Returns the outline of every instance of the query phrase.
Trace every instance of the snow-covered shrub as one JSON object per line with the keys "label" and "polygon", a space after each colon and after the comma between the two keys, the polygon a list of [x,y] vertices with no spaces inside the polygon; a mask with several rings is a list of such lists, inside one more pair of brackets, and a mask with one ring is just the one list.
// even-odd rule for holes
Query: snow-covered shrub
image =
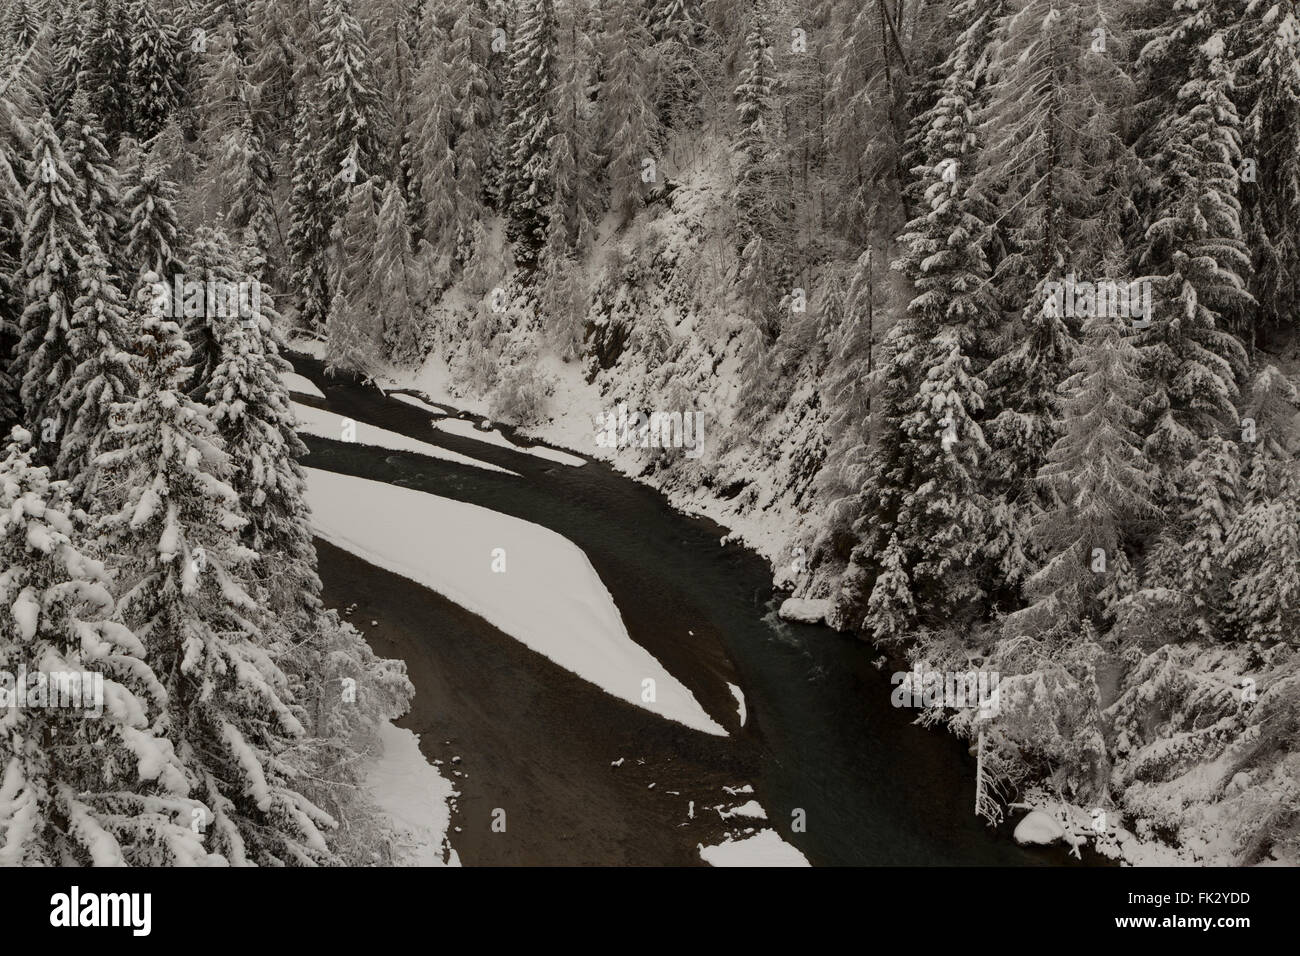
{"label": "snow-covered shrub", "polygon": [[551,378],[534,365],[512,367],[503,373],[489,400],[489,413],[493,418],[512,425],[525,425],[539,420],[543,417],[547,399],[553,393],[554,385]]}
{"label": "snow-covered shrub", "polygon": [[339,822],[325,837],[331,849],[345,865],[390,864],[391,857],[386,820],[370,802],[362,785],[365,762],[379,753],[378,727],[406,712],[414,690],[407,677],[405,662],[378,657],[358,631],[331,611],[318,617],[313,639],[294,648],[285,668],[297,676],[296,694],[303,705],[310,735],[300,746],[294,760],[304,771],[301,777],[303,794]]}

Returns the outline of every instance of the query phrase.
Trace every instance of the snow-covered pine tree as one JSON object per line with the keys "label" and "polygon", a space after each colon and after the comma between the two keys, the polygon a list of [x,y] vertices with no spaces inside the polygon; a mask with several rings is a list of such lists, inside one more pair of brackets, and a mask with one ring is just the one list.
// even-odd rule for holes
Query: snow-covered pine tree
{"label": "snow-covered pine tree", "polygon": [[[333,860],[322,831],[336,824],[295,789],[287,751],[305,732],[278,661],[282,653],[263,635],[264,612],[241,584],[257,555],[237,539],[247,519],[240,514],[240,499],[228,482],[232,465],[206,409],[185,395],[187,347],[176,322],[155,312],[146,284],[135,301],[142,329],[136,348],[140,386],[136,399],[124,407],[119,446],[100,459],[115,477],[121,496],[101,520],[107,550],[121,557],[118,596],[121,617],[144,642],[150,663],[166,689],[166,709],[153,725],[172,742],[194,796],[206,805],[200,824],[207,847],[233,865],[315,865]],[[146,273],[147,284],[159,277]]]}
{"label": "snow-covered pine tree", "polygon": [[262,111],[254,102],[243,102],[237,124],[224,136],[217,178],[217,187],[222,198],[226,220],[233,229],[249,229],[261,248],[280,250],[283,246],[273,193],[273,165],[257,121]]}
{"label": "snow-covered pine tree", "polygon": [[5,434],[22,419],[19,380],[9,373],[13,352],[20,337],[20,321],[25,302],[23,271],[20,264],[26,213],[25,189],[19,178],[24,173],[20,165],[17,169],[10,163],[8,144],[0,144],[0,426]]}
{"label": "snow-covered pine tree", "polygon": [[894,535],[878,559],[879,569],[867,602],[865,617],[852,623],[867,632],[878,643],[896,642],[907,638],[915,625],[916,614],[910,577],[906,569],[903,549]]}
{"label": "snow-covered pine tree", "polygon": [[[202,297],[183,296],[181,302],[174,304],[174,315],[183,316],[180,324],[190,352],[187,362],[191,376],[186,387],[191,397],[201,402],[208,391],[208,384],[218,363],[222,360],[222,342],[225,327],[240,322],[240,316],[220,314],[233,310],[207,298],[205,285]],[[224,229],[201,226],[196,230],[188,252],[186,278],[195,283],[214,283],[213,289],[233,289],[250,280],[241,271],[236,247]]]}
{"label": "snow-covered pine tree", "polygon": [[308,633],[317,626],[320,586],[315,569],[316,559],[304,497],[305,475],[297,461],[308,453],[296,431],[293,409],[281,375],[292,368],[280,354],[275,312],[268,291],[261,291],[260,314],[247,321],[228,321],[219,326],[221,359],[208,382],[204,399],[234,467],[230,482],[248,519],[241,531],[241,541],[261,557],[251,571],[276,619]]}
{"label": "snow-covered pine tree", "polygon": [[309,19],[302,14],[299,0],[251,0],[248,6],[248,37],[252,48],[249,57],[251,81],[257,88],[266,126],[267,148],[274,152],[289,139],[293,121],[298,112],[295,100],[293,78],[295,60],[304,59],[298,45],[294,20],[304,23]]}
{"label": "snow-covered pine tree", "polygon": [[319,51],[322,117],[320,146],[322,173],[329,178],[333,214],[340,215],[345,207],[350,185],[370,177],[387,178],[390,170],[383,154],[379,120],[380,106],[374,81],[371,51],[365,34],[354,12],[352,0],[326,0],[323,4]]}
{"label": "snow-covered pine tree", "polygon": [[117,261],[120,226],[117,218],[120,199],[119,175],[107,149],[107,137],[99,118],[92,109],[89,91],[79,88],[72,98],[61,131],[61,138],[66,160],[74,178],[77,199],[87,229],[110,265]]}
{"label": "snow-covered pine tree", "polygon": [[324,330],[331,301],[328,258],[333,220],[330,175],[323,163],[323,155],[312,120],[316,107],[310,100],[301,101],[294,123],[292,179],[289,203],[289,223],[286,242],[293,270],[292,284],[298,299],[298,325],[308,331]]}
{"label": "snow-covered pine tree", "polygon": [[816,488],[827,503],[824,520],[815,540],[818,564],[827,555],[832,563],[847,566],[832,615],[841,621],[848,617],[860,622],[869,593],[862,593],[870,566],[874,566],[875,553],[862,548],[857,555],[866,565],[852,561],[859,541],[853,530],[863,507],[862,489],[867,481],[873,420],[872,395],[878,298],[874,249],[868,248],[860,255],[846,283],[835,268],[827,267],[819,284],[819,338],[826,357],[821,379],[825,383],[827,455],[816,479]]}
{"label": "snow-covered pine tree", "polygon": [[[0,734],[0,865],[153,865],[200,865],[211,861],[199,835],[191,829],[194,811],[202,812],[202,803],[189,798],[190,785],[171,743],[159,734],[157,719],[166,702],[166,690],[148,661],[145,643],[116,619],[111,576],[78,539],[79,522],[46,471],[31,464],[30,433],[15,428],[0,468],[0,625],[0,668],[10,674],[27,672],[25,683],[0,692],[46,702],[56,695],[74,706],[7,706]],[[39,673],[46,683],[44,690],[30,680]],[[95,681],[100,681],[100,699],[96,700]]]}
{"label": "snow-covered pine tree", "polygon": [[466,198],[472,205],[478,199],[462,196],[457,184],[457,157],[453,145],[457,136],[455,104],[456,94],[448,61],[450,45],[436,19],[436,8],[426,8],[424,30],[428,47],[415,82],[416,115],[412,123],[409,148],[422,218],[423,253],[432,288],[440,292],[451,282],[460,252],[459,205]]}
{"label": "snow-covered pine tree", "polygon": [[[916,288],[906,314],[891,331],[880,373],[883,384],[875,427],[876,442],[862,491],[861,531],[864,539],[855,556],[851,591],[860,600],[867,594],[873,565],[891,540],[910,587],[910,604],[923,627],[942,626],[977,615],[993,581],[989,565],[997,556],[985,552],[990,522],[985,470],[990,454],[982,428],[985,386],[979,375],[987,364],[1000,314],[989,284],[990,209],[973,174],[980,159],[980,138],[972,120],[979,106],[987,48],[997,21],[989,4],[972,3],[945,68],[946,77],[930,110],[918,120],[921,165],[914,170],[922,201],[901,240],[907,248],[898,264]],[[884,614],[893,615],[891,602],[876,602]],[[868,614],[868,628],[878,629]]]}
{"label": "snow-covered pine tree", "polygon": [[[1300,76],[1295,65],[1300,61],[1300,9],[1284,0],[1253,0],[1243,9],[1234,6],[1229,24],[1233,47],[1240,51],[1232,70],[1242,119],[1242,179],[1250,184],[1239,187],[1242,210],[1242,228],[1254,258],[1250,287],[1258,306],[1258,325],[1268,329],[1280,327],[1292,319],[1294,303],[1300,300],[1300,184]],[[1247,340],[1253,345],[1256,337],[1252,326]]]}
{"label": "snow-covered pine tree", "polygon": [[383,323],[383,334],[386,355],[395,362],[411,366],[423,358],[424,277],[411,249],[408,210],[399,185],[391,181],[384,189],[380,202],[370,280],[376,294],[373,300]]}
{"label": "snow-covered pine tree", "polygon": [[69,480],[71,489],[83,507],[92,511],[95,505],[98,453],[107,447],[114,408],[134,397],[137,387],[128,352],[130,345],[125,304],[105,256],[95,248],[80,263],[80,293],[75,301],[68,341],[75,367],[56,399],[66,422],[55,466],[56,476]]}
{"label": "snow-covered pine tree", "polygon": [[[990,472],[998,477],[1001,496],[1020,505],[1006,518],[1019,524],[1034,509],[1035,476],[1057,436],[1060,417],[1057,388],[1069,373],[1078,323],[1074,317],[1046,308],[1048,284],[1071,276],[1104,278],[1123,227],[1124,208],[1109,202],[1134,165],[1119,124],[1132,90],[1122,59],[1097,42],[1115,42],[1103,8],[1076,0],[1029,0],[1010,11],[992,37],[989,106],[981,113],[984,148],[978,176],[984,195],[999,197],[997,215],[1009,250],[995,265],[994,280],[1002,306],[1019,315],[1006,331],[1006,347],[985,371],[989,422],[984,431],[995,454]],[[1015,553],[1015,531],[1003,551]]]}
{"label": "snow-covered pine tree", "polygon": [[1098,623],[1109,609],[1100,598],[1103,592],[1112,604],[1123,596],[1122,589],[1108,588],[1114,578],[1130,575],[1128,555],[1141,522],[1159,515],[1151,490],[1150,468],[1143,457],[1138,431],[1142,385],[1138,370],[1138,354],[1120,319],[1102,315],[1087,319],[1083,346],[1073,365],[1074,373],[1061,387],[1065,396],[1063,428],[1037,478],[1048,490],[1048,506],[1034,520],[1033,531],[1047,559],[1025,582],[1030,605],[1006,617],[1003,631],[1007,637],[1075,634],[1083,621]]}
{"label": "snow-covered pine tree", "polygon": [[84,224],[76,194],[77,182],[64,157],[62,147],[47,117],[37,122],[33,130],[34,150],[27,174],[26,219],[20,260],[24,284],[25,306],[21,320],[21,334],[9,372],[19,382],[25,422],[40,441],[38,460],[52,463],[58,452],[64,420],[59,400],[75,369],[75,359],[69,341],[76,301],[80,292],[79,268],[83,258],[91,254],[95,245]]}
{"label": "snow-covered pine tree", "polygon": [[778,132],[774,105],[775,71],[771,41],[770,8],[761,0],[751,10],[745,41],[745,65],[735,92],[738,131],[735,146],[739,167],[736,173],[734,196],[738,220],[736,247],[743,251],[754,237],[761,237],[770,242],[774,240],[778,223],[777,210],[790,197],[780,195],[782,185],[775,174],[774,155]]}
{"label": "snow-covered pine tree", "polygon": [[1238,448],[1235,443],[1219,436],[1204,439],[1198,452],[1179,476],[1179,512],[1161,533],[1148,552],[1142,590],[1130,601],[1136,612],[1123,614],[1126,630],[1147,635],[1164,633],[1177,640],[1191,633],[1206,641],[1220,640],[1227,633],[1228,585],[1225,562],[1228,537],[1236,522],[1242,491]]}
{"label": "snow-covered pine tree", "polygon": [[653,0],[651,12],[651,28],[657,40],[671,39],[683,44],[691,42],[698,32],[701,21],[697,0]]}
{"label": "snow-covered pine tree", "polygon": [[[590,10],[580,1],[558,11],[560,36],[558,56],[563,65],[558,78],[554,132],[549,144],[552,161],[553,199],[548,221],[547,248],[561,242],[568,247],[564,255],[581,255],[599,213],[600,199],[595,182],[599,164],[595,150],[591,99],[597,60],[595,45],[591,39]],[[558,248],[550,253],[555,262]]]}
{"label": "snow-covered pine tree", "polygon": [[115,151],[120,136],[129,129],[130,97],[130,35],[124,0],[97,0],[85,26],[83,55],[85,76],[79,79],[78,86],[90,95],[92,109],[105,125],[106,145]]}
{"label": "snow-covered pine tree", "polygon": [[990,585],[986,564],[996,556],[980,553],[990,531],[984,472],[991,457],[982,428],[986,386],[979,376],[986,366],[1001,319],[997,301],[989,289],[990,268],[985,250],[990,242],[992,214],[973,173],[979,163],[981,145],[974,123],[987,48],[996,25],[997,9],[985,4],[971,4],[970,21],[948,61],[948,76],[931,111],[923,119],[925,164],[914,172],[924,185],[923,204],[901,239],[907,249],[899,264],[917,290],[905,318],[918,349],[894,354],[914,364],[896,369],[887,365],[882,374],[911,381],[914,389],[880,428],[900,428],[903,436],[881,443],[894,446],[911,462],[894,462],[888,472],[917,476],[918,485],[875,492],[879,500],[900,502],[898,512],[886,516],[907,556],[918,615],[927,623],[970,618]]}
{"label": "snow-covered pine tree", "polygon": [[582,267],[567,236],[564,228],[567,210],[554,201],[551,209],[546,244],[540,257],[541,279],[539,286],[539,298],[542,309],[543,323],[552,344],[563,360],[568,361],[581,357],[585,318],[590,304]]}
{"label": "snow-covered pine tree", "polygon": [[827,141],[834,162],[840,171],[841,209],[832,210],[833,222],[859,244],[865,244],[871,236],[867,223],[881,222],[892,235],[906,222],[901,201],[908,177],[902,160],[907,129],[906,98],[907,76],[912,71],[898,35],[898,24],[887,0],[840,0],[832,3],[825,34],[832,45],[829,88],[827,92]]}
{"label": "snow-covered pine tree", "polygon": [[342,369],[372,376],[379,368],[385,353],[383,337],[384,320],[375,300],[377,289],[372,279],[374,251],[378,243],[378,217],[377,198],[372,182],[361,182],[352,187],[346,212],[335,226],[329,286],[335,290],[325,326],[328,369]]}
{"label": "snow-covered pine tree", "polygon": [[495,113],[491,79],[487,66],[489,51],[488,38],[491,34],[485,14],[478,2],[461,2],[456,5],[456,16],[451,28],[447,50],[448,82],[454,97],[453,114],[455,122],[456,198],[458,257],[463,263],[472,253],[473,225],[485,215],[485,178],[490,161],[491,145],[490,129]]}
{"label": "snow-covered pine tree", "polygon": [[1172,499],[1179,470],[1195,455],[1201,440],[1237,425],[1238,380],[1246,368],[1245,349],[1229,328],[1255,305],[1247,287],[1251,259],[1243,241],[1237,192],[1240,162],[1240,121],[1232,100],[1232,76],[1225,58],[1223,24],[1213,15],[1219,6],[1211,0],[1195,0],[1176,10],[1169,24],[1171,51],[1156,43],[1143,52],[1147,60],[1160,64],[1173,53],[1186,71],[1186,81],[1179,86],[1173,109],[1142,144],[1158,187],[1150,223],[1137,250],[1138,269],[1157,278],[1155,314],[1139,340],[1150,390],[1144,408],[1147,418],[1146,456],[1161,472],[1160,492]]}
{"label": "snow-covered pine tree", "polygon": [[120,136],[130,128],[130,32],[124,0],[97,0],[87,20],[84,33],[84,77],[79,79],[78,86],[90,95],[92,109],[105,125],[106,145],[115,151]]}
{"label": "snow-covered pine tree", "polygon": [[774,243],[754,234],[742,251],[738,262],[734,288],[735,300],[733,308],[742,318],[739,354],[741,389],[738,399],[742,420],[753,421],[767,412],[777,393],[775,386],[777,371],[772,352],[781,328],[782,308],[789,305],[782,292],[790,285],[785,281],[785,271]]}
{"label": "snow-covered pine tree", "polygon": [[[199,126],[195,150],[204,168],[193,190],[205,218],[214,214],[225,214],[232,204],[240,200],[237,190],[243,184],[237,170],[226,166],[229,158],[232,167],[242,164],[243,157],[238,149],[230,150],[230,140],[244,131],[246,116],[251,129],[256,93],[249,79],[249,68],[242,54],[240,34],[232,23],[225,21],[205,33],[204,52],[198,65],[199,105]],[[261,164],[268,177],[260,184],[264,194],[269,184],[269,171],[264,156]]]}
{"label": "snow-covered pine tree", "polygon": [[147,143],[161,131],[183,99],[182,74],[182,46],[176,27],[155,9],[155,0],[132,0],[130,12],[129,96],[130,130],[137,139]]}
{"label": "snow-covered pine tree", "polygon": [[1249,640],[1267,642],[1282,640],[1294,642],[1300,630],[1300,507],[1300,478],[1294,461],[1274,461],[1253,470],[1248,480],[1246,504],[1229,537],[1226,555],[1229,570],[1233,615],[1237,633]]}
{"label": "snow-covered pine tree", "polygon": [[659,173],[655,167],[655,180],[646,180],[646,161],[660,164],[658,118],[653,99],[652,78],[646,59],[652,39],[644,21],[644,4],[635,0],[616,0],[606,14],[605,48],[602,73],[603,79],[598,97],[603,135],[602,149],[610,185],[610,207],[625,225],[641,204],[648,182],[659,183]]}
{"label": "snow-covered pine tree", "polygon": [[178,220],[176,208],[177,187],[167,176],[163,164],[147,152],[135,150],[124,177],[126,188],[121,204],[124,212],[121,268],[124,292],[132,299],[142,286],[144,272],[152,272],[162,281],[170,284],[174,275],[182,270],[178,237]]}
{"label": "snow-covered pine tree", "polygon": [[520,12],[515,33],[509,49],[510,71],[505,93],[508,123],[505,134],[507,154],[503,188],[507,236],[514,245],[515,263],[525,271],[533,270],[546,237],[547,221],[554,190],[550,144],[554,129],[557,40],[557,24],[553,0],[526,0]]}
{"label": "snow-covered pine tree", "polygon": [[65,9],[54,31],[54,60],[47,86],[47,100],[51,116],[56,128],[61,129],[69,114],[69,108],[85,77],[86,58],[84,52],[84,28],[80,18],[80,12],[70,6]]}
{"label": "snow-covered pine tree", "polygon": [[0,35],[4,38],[5,52],[13,59],[33,45],[39,32],[39,14],[27,0],[11,0],[6,5],[0,24]]}
{"label": "snow-covered pine tree", "polygon": [[1300,618],[1300,543],[1298,505],[1300,481],[1294,457],[1286,450],[1296,442],[1296,406],[1300,404],[1300,391],[1292,380],[1270,365],[1260,370],[1252,384],[1245,416],[1253,425],[1245,471],[1245,487],[1240,508],[1228,534],[1223,561],[1230,591],[1230,637],[1269,642],[1280,639],[1293,641]]}

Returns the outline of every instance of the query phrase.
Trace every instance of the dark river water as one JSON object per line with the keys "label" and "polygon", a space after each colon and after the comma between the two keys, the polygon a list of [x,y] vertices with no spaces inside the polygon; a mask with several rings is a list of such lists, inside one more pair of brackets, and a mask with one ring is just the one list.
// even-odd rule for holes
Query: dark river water
{"label": "dark river water", "polygon": [[[649,649],[733,735],[715,746],[745,751],[739,760],[775,828],[815,865],[1080,865],[1060,847],[1028,849],[1012,842],[1009,823],[993,831],[973,814],[974,761],[965,744],[944,733],[913,726],[914,712],[890,706],[890,673],[873,668],[871,647],[827,628],[780,622],[769,569],[760,557],[735,545],[719,546],[725,528],[672,510],[662,495],[596,462],[573,468],[431,429],[431,413],[383,396],[373,388],[325,378],[317,361],[295,355],[295,368],[322,387],[328,400],[297,399],[517,471],[523,480],[410,454],[310,438],[307,464],[465,501],[545,526],[581,547],[611,592],[633,637]],[[463,615],[433,607],[422,611],[431,634],[464,627]],[[741,686],[749,720],[741,729],[727,681]],[[803,810],[807,829],[792,833],[794,811]]]}

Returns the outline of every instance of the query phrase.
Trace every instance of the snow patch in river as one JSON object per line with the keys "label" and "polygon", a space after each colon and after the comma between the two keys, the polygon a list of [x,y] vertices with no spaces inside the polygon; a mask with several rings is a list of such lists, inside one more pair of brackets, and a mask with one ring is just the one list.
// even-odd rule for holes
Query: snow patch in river
{"label": "snow patch in river", "polygon": [[388,397],[417,408],[423,411],[428,411],[440,416],[446,415],[445,411],[421,399],[417,396],[406,393],[389,393]]}
{"label": "snow patch in river", "polygon": [[783,840],[775,830],[763,829],[752,835],[711,846],[697,845],[701,858],[713,867],[808,867],[810,863],[799,850]]}
{"label": "snow patch in river", "polygon": [[310,379],[295,372],[288,371],[280,373],[282,380],[286,387],[291,391],[323,399],[325,398],[324,394]]}
{"label": "snow patch in river", "polygon": [[[375,804],[393,824],[397,866],[460,866],[456,850],[447,847],[447,832],[451,817],[450,801],[457,795],[450,782],[425,760],[419,749],[419,736],[385,721],[380,728],[381,752],[362,773],[364,784]],[[448,855],[444,860],[444,846]]]}
{"label": "snow patch in river", "polygon": [[723,819],[729,819],[733,817],[742,817],[755,819],[766,820],[767,815],[763,807],[755,800],[751,799],[742,804],[726,809],[721,805],[715,808]]}
{"label": "snow patch in river", "polygon": [[[631,639],[613,599],[581,549],[547,528],[481,507],[375,481],[307,468],[307,498],[318,535],[378,566],[435,590],[549,659],[614,696],[692,728],[724,737],[727,733],[703,709],[690,692],[647,651]],[[644,701],[645,681],[653,681],[654,701]]]}
{"label": "snow patch in river", "polygon": [[729,682],[727,685],[736,700],[740,724],[743,728],[747,719],[747,711],[745,699],[742,691],[740,687]]}
{"label": "snow patch in river", "polygon": [[[410,451],[433,458],[519,477],[518,473],[381,428],[353,420],[355,424],[355,441],[359,444],[400,451]],[[299,423],[297,430],[314,436],[338,441],[342,440],[344,417],[336,413],[293,402],[293,408]]]}
{"label": "snow patch in river", "polygon": [[829,599],[805,599],[792,597],[783,601],[778,610],[778,615],[782,620],[799,623],[814,624],[820,624],[825,622],[831,603]]}
{"label": "snow patch in river", "polygon": [[531,455],[557,463],[573,467],[578,467],[586,464],[585,460],[574,455],[542,446],[533,446],[525,447],[514,444],[497,430],[483,430],[476,427],[473,422],[457,418],[445,417],[433,422],[433,428],[517,452]]}

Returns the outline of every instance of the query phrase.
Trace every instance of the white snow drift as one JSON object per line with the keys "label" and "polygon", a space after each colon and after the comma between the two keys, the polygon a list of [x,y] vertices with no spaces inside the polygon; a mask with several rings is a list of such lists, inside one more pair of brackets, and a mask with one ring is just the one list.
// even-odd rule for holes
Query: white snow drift
{"label": "white snow drift", "polygon": [[304,376],[294,372],[283,372],[280,377],[289,391],[324,399],[324,395],[314,382]]}
{"label": "white snow drift", "polygon": [[485,431],[475,426],[472,422],[457,418],[446,417],[433,421],[434,428],[518,452],[535,456],[557,463],[575,467],[585,465],[585,460],[574,455],[542,446],[531,446],[527,447],[516,445],[495,429]]}
{"label": "white snow drift", "polygon": [[[355,441],[359,444],[400,451],[408,451],[451,462],[521,477],[515,472],[375,426],[355,421]],[[337,441],[342,439],[345,417],[336,413],[293,402],[293,408],[299,424],[297,431]]]}
{"label": "white snow drift", "polygon": [[750,836],[741,839],[729,840],[717,845],[698,847],[702,859],[713,867],[806,867],[811,865],[799,850],[783,840],[774,829],[763,829]]}
{"label": "white snow drift", "polygon": [[375,803],[394,823],[399,865],[416,866],[459,865],[459,858],[453,848],[444,863],[443,850],[451,817],[450,800],[457,795],[451,783],[426,761],[419,749],[419,735],[386,722],[380,729],[382,751],[364,776],[365,785]]}
{"label": "white snow drift", "polygon": [[469,610],[546,657],[611,694],[694,729],[717,735],[727,735],[677,679],[628,635],[616,605],[583,552],[562,536],[538,525],[472,505],[400,487],[308,468],[308,498],[316,531],[322,537],[376,565],[427,586]]}

